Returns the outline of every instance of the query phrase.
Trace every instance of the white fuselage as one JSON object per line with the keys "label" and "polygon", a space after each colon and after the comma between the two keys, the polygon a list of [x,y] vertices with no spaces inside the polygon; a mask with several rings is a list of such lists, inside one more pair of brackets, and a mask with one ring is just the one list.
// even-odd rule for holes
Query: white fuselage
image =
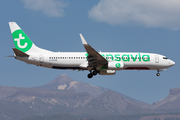
{"label": "white fuselage", "polygon": [[[139,53],[131,52],[133,53],[127,52],[102,52],[98,53],[100,54],[110,62],[114,61],[118,62],[122,62],[125,64],[124,65],[123,69],[119,69],[120,70],[159,70],[168,68],[174,65],[175,64],[172,60],[168,59],[164,56],[159,54],[147,53]],[[87,66],[82,66],[82,64],[87,62],[87,53],[85,52],[50,52],[52,53],[44,54],[39,54],[41,53],[36,54],[34,53],[28,57],[20,57],[16,56],[17,59],[23,61],[27,63],[32,64],[39,66],[50,68],[61,69],[73,69],[84,70],[88,70]],[[106,68],[112,70],[114,70],[111,68]],[[119,70],[118,69],[114,69],[117,70]]]}

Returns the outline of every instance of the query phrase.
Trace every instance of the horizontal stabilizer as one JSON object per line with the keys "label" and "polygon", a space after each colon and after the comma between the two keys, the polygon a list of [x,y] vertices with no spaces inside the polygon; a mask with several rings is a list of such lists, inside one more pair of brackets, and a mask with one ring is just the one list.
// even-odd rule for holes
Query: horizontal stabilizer
{"label": "horizontal stabilizer", "polygon": [[23,57],[29,57],[29,55],[15,48],[13,48],[13,50],[16,56]]}
{"label": "horizontal stabilizer", "polygon": [[14,55],[10,55],[8,56],[3,56],[6,57],[14,57]]}

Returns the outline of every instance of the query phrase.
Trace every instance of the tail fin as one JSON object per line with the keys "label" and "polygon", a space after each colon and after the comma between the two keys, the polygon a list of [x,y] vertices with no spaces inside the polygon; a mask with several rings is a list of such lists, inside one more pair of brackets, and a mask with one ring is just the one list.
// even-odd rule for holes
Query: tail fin
{"label": "tail fin", "polygon": [[35,53],[40,52],[42,53],[43,52],[47,52],[47,50],[42,49],[36,46],[35,45],[30,39],[17,24],[16,22],[9,22],[9,24],[12,36],[14,41],[15,47],[17,49],[20,51],[21,51],[28,54],[28,53],[37,52]]}
{"label": "tail fin", "polygon": [[15,48],[23,52],[26,52],[30,50],[33,44],[33,43],[29,38],[21,29],[15,22],[9,22],[9,24],[13,38],[15,46]]}

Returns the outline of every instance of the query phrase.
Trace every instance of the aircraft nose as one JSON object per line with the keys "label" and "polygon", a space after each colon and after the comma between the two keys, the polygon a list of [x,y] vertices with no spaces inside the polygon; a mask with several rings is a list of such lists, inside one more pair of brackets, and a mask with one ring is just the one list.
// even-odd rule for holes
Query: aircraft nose
{"label": "aircraft nose", "polygon": [[171,60],[169,64],[172,66],[176,65],[175,64],[175,62]]}

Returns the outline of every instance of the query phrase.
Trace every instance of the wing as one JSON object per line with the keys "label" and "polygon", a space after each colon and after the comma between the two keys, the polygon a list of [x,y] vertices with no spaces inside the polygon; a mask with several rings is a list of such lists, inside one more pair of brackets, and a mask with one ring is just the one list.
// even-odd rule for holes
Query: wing
{"label": "wing", "polygon": [[93,70],[95,66],[98,70],[99,69],[102,67],[107,67],[108,63],[108,61],[95,50],[93,50],[95,49],[91,47],[86,41],[82,35],[81,33],[80,36],[80,37],[85,48],[88,54],[87,58],[88,62],[88,66],[91,71],[92,68]]}

